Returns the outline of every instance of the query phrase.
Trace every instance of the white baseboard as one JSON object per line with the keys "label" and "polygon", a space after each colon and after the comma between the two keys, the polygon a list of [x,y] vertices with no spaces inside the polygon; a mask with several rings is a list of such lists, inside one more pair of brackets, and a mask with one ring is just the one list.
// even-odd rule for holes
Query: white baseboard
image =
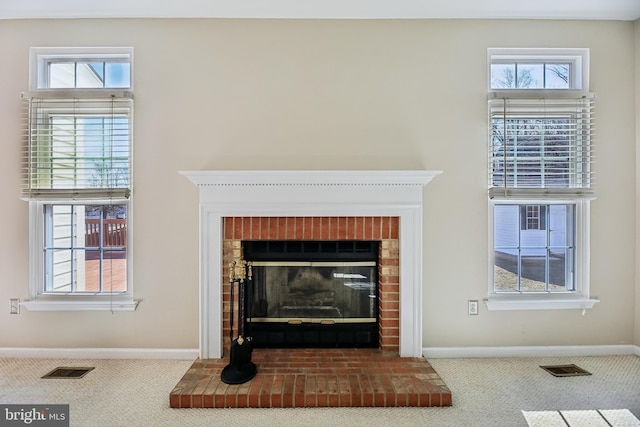
{"label": "white baseboard", "polygon": [[423,355],[427,358],[479,358],[512,357],[557,357],[580,356],[636,355],[640,356],[640,347],[632,345],[586,345],[584,346],[516,346],[494,347],[429,347],[423,348]]}
{"label": "white baseboard", "polygon": [[[640,356],[640,346],[626,345],[604,345],[602,346],[517,346],[495,347],[431,347],[423,348],[423,355],[427,358],[478,358],[501,357],[546,357],[630,355]],[[39,358],[62,359],[154,359],[177,360],[196,360],[199,356],[199,349],[151,349],[129,348],[0,348],[0,358]]]}
{"label": "white baseboard", "polygon": [[7,348],[0,348],[0,358],[39,358],[62,359],[157,359],[180,360],[196,360],[199,356],[199,349],[157,349],[135,348]]}

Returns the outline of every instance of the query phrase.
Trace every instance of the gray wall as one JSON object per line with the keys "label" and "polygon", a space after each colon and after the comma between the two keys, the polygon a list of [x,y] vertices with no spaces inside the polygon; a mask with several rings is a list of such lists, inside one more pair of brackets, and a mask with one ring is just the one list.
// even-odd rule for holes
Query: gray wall
{"label": "gray wall", "polygon": [[[0,161],[3,237],[0,241],[0,307],[0,347],[105,347],[198,348],[198,217],[196,188],[177,172],[181,170],[226,169],[437,169],[445,172],[425,189],[424,230],[424,346],[429,347],[458,346],[565,345],[625,344],[640,343],[640,321],[635,273],[635,202],[637,123],[634,73],[640,38],[637,23],[600,21],[430,20],[325,21],[305,20],[42,20],[0,21],[1,95],[3,102],[0,129],[4,151]],[[80,312],[33,312],[23,309],[21,315],[8,315],[9,297],[27,298],[28,205],[18,199],[20,183],[20,92],[28,89],[28,51],[30,46],[133,46],[135,50],[135,120],[134,293],[143,303],[132,313]],[[488,312],[482,304],[479,316],[467,316],[467,300],[486,298],[488,270],[486,171],[487,117],[487,47],[586,47],[591,49],[591,90],[597,92],[597,200],[592,203],[591,289],[602,301],[584,315],[578,310],[506,312]]]}

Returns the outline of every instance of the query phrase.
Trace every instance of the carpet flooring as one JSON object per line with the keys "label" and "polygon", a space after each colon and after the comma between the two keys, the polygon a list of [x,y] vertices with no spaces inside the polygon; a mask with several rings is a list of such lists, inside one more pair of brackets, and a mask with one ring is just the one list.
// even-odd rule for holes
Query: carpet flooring
{"label": "carpet flooring", "polygon": [[[181,427],[222,426],[360,426],[453,426],[527,427],[533,413],[543,411],[574,415],[579,411],[599,411],[626,410],[635,418],[640,418],[640,356],[609,356],[605,357],[448,359],[428,359],[452,391],[454,406],[442,408],[386,408],[214,409],[173,409],[169,407],[169,393],[192,364],[194,360],[118,360],[0,359],[0,404],[70,404],[70,426],[88,427],[171,426]],[[40,379],[45,374],[58,366],[84,366],[96,368],[80,379]],[[593,375],[561,378],[553,376],[541,369],[539,365],[569,364],[573,363],[589,371]],[[634,425],[631,418],[620,415],[620,425]]]}

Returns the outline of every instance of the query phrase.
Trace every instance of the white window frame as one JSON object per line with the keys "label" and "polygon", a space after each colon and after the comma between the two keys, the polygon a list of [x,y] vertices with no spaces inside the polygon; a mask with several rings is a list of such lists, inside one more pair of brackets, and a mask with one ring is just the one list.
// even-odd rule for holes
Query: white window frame
{"label": "white window frame", "polygon": [[[133,299],[132,274],[132,257],[131,244],[133,237],[131,224],[133,215],[132,201],[116,203],[127,206],[127,291],[117,294],[93,294],[83,293],[55,294],[45,292],[44,287],[45,268],[44,255],[44,239],[45,205],[59,204],[56,202],[52,203],[41,201],[30,201],[29,206],[29,290],[30,300],[23,303],[30,311],[84,311],[88,310],[95,311],[130,311],[135,310],[139,302]],[[59,202],[65,204],[90,205],[103,205],[113,203],[109,200],[101,200],[81,201],[77,200],[73,202]]]}
{"label": "white window frame", "polygon": [[[29,300],[24,302],[23,306],[32,311],[134,311],[140,301],[133,299],[133,253],[132,249],[133,235],[133,200],[94,199],[67,199],[62,198],[54,200],[29,200]],[[44,235],[45,231],[45,206],[58,204],[97,205],[118,204],[127,206],[127,291],[118,293],[49,293],[45,291]],[[90,97],[104,97],[106,102],[113,94],[129,96],[133,88],[133,48],[115,48],[103,47],[89,48],[30,48],[29,81],[31,95],[36,96],[61,98]],[[46,87],[48,80],[48,64],[53,60],[84,61],[88,60],[101,61],[114,59],[128,60],[130,64],[130,88],[68,88],[62,89]],[[130,133],[130,149],[129,160],[131,169],[133,162],[133,138]],[[133,127],[133,112],[130,112],[130,126]]]}
{"label": "white window frame", "polygon": [[[30,52],[29,81],[29,91],[33,93],[60,92],[106,92],[110,93],[119,90],[133,91],[134,87],[133,70],[134,70],[133,57],[133,47],[31,47]],[[49,88],[49,64],[60,60],[79,61],[99,61],[120,60],[129,62],[130,65],[129,88],[121,88]]]}
{"label": "white window frame", "polygon": [[[552,92],[557,91],[565,92],[569,90],[589,91],[589,69],[590,53],[589,49],[583,48],[570,49],[562,48],[551,48],[547,49],[535,48],[490,48],[488,51],[488,61],[487,86],[490,92],[508,91],[512,92],[525,91],[523,92],[538,91]],[[514,63],[512,62],[523,63],[571,63],[570,84],[569,89],[510,89],[506,88],[502,89],[491,89],[491,65],[497,63]]]}
{"label": "white window frame", "polygon": [[[589,277],[590,255],[589,247],[590,241],[590,201],[586,199],[548,200],[543,199],[529,200],[513,200],[491,200],[489,204],[489,275],[488,279],[489,285],[489,295],[486,302],[489,310],[524,310],[547,309],[590,309],[599,301],[590,297],[590,282]],[[534,204],[573,204],[575,208],[575,291],[559,292],[548,293],[544,292],[497,292],[493,289],[494,281],[493,275],[495,262],[494,255],[494,233],[493,227],[495,206],[501,204],[525,205]]]}
{"label": "white window frame", "polygon": [[[489,252],[488,298],[485,302],[489,310],[590,309],[599,301],[590,297],[590,280],[589,276],[590,264],[590,198],[567,198],[536,196],[519,199],[511,198],[489,198],[488,208]],[[495,206],[502,204],[524,205],[571,204],[575,206],[575,290],[564,292],[496,292],[494,288],[494,267],[495,263],[494,234],[494,216]],[[589,92],[589,49],[488,49],[487,86],[491,95],[507,94],[511,96],[530,96],[534,92],[542,96],[551,98],[556,94],[571,92]],[[570,85],[568,89],[525,89],[519,88],[491,89],[491,63],[521,63],[544,63],[559,62],[571,64]]]}

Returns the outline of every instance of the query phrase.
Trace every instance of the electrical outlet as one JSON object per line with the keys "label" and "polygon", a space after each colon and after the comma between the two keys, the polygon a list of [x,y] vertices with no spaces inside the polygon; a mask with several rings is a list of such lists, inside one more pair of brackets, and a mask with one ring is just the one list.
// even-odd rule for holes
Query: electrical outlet
{"label": "electrical outlet", "polygon": [[468,314],[471,315],[478,315],[478,300],[469,300],[468,303]]}
{"label": "electrical outlet", "polygon": [[10,301],[10,314],[19,314],[20,310],[20,299],[18,298],[11,298]]}

